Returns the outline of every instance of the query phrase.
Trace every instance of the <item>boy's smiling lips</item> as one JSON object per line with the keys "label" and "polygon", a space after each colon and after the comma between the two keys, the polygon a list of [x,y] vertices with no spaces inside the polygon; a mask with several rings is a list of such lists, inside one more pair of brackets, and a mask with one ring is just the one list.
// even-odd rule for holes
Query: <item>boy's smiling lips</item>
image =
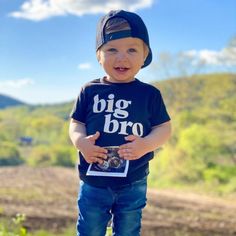
{"label": "boy's smiling lips", "polygon": [[129,68],[125,67],[114,67],[115,70],[119,72],[125,72],[129,70]]}

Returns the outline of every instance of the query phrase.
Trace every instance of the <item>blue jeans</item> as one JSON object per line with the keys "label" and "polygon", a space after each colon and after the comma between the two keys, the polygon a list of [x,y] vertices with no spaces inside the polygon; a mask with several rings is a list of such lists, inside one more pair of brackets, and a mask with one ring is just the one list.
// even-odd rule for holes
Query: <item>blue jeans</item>
{"label": "blue jeans", "polygon": [[146,204],[147,177],[146,177],[141,180],[134,182],[133,183],[120,188],[98,188],[87,184],[82,181],[80,183],[80,189],[78,203],[79,215],[77,225],[77,236],[104,236],[106,233],[106,228],[109,221],[112,220],[112,226],[113,236],[140,236],[141,225],[142,211]]}

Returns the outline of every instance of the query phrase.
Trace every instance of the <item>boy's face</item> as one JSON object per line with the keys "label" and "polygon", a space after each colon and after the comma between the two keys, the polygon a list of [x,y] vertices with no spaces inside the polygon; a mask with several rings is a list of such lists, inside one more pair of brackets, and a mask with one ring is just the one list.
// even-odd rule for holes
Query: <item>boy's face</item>
{"label": "boy's face", "polygon": [[99,62],[107,73],[107,78],[110,82],[121,83],[125,83],[129,82],[133,80],[135,76],[141,68],[148,54],[148,49],[142,40],[137,38],[129,37],[110,41],[105,44],[99,49],[97,53],[97,57]]}

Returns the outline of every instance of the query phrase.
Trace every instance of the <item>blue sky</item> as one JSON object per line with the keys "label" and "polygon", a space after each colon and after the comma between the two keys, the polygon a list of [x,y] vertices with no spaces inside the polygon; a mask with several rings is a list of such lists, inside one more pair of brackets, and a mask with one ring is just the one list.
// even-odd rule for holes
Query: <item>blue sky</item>
{"label": "blue sky", "polygon": [[136,12],[142,17],[148,28],[153,56],[153,63],[148,67],[141,70],[137,77],[145,82],[164,79],[169,75],[173,76],[183,73],[189,74],[193,71],[205,72],[218,71],[231,71],[236,72],[236,42],[229,44],[236,35],[236,0],[230,0],[221,1],[215,0],[120,0],[114,1],[94,0],[0,0],[0,93],[12,96],[31,104],[57,103],[75,99],[82,85],[88,81],[105,75],[97,62],[95,52],[95,33],[97,21],[103,14],[112,9],[124,9]]}

